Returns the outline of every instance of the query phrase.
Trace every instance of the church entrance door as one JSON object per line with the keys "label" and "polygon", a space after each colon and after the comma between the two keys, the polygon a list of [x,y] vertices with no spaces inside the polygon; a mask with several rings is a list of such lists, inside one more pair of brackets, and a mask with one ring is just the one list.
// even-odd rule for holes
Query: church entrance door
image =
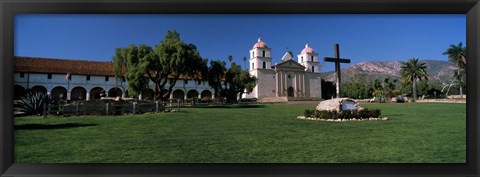
{"label": "church entrance door", "polygon": [[293,87],[289,87],[287,91],[288,97],[294,97],[294,88]]}

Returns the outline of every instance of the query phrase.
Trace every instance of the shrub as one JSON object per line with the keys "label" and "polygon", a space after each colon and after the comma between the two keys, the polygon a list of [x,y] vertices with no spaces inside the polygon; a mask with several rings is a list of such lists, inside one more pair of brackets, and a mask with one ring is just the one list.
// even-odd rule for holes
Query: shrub
{"label": "shrub", "polygon": [[304,111],[304,116],[307,117],[313,117],[323,119],[346,119],[359,118],[357,119],[364,118],[370,118],[372,117],[376,118],[380,117],[381,113],[382,112],[378,109],[370,110],[366,109],[362,110],[357,110],[337,111],[328,111],[324,110],[320,111],[316,110],[308,110],[308,109]]}
{"label": "shrub", "polygon": [[44,105],[47,106],[51,103],[51,99],[50,96],[40,92],[29,92],[20,98],[20,99],[14,106],[18,109],[25,112],[27,114],[32,115],[36,114],[37,115],[43,115],[44,111]]}
{"label": "shrub", "polygon": [[310,110],[306,109],[304,112],[304,116],[307,117],[313,117],[315,112],[315,110]]}

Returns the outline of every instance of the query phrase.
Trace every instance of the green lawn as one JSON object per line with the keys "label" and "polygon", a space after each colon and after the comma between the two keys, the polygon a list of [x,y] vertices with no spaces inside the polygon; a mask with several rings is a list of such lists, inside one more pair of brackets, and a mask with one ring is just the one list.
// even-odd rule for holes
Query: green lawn
{"label": "green lawn", "polygon": [[466,158],[466,104],[430,103],[409,103],[407,104],[363,104],[368,108],[378,108],[382,110],[382,116],[388,117],[389,121],[328,122],[296,119],[306,109],[313,109],[317,104],[271,104],[238,108],[182,108],[178,113],[162,113],[142,115],[114,116],[53,117],[49,118],[33,117],[15,117],[15,163],[185,163],[350,163],[464,163]]}

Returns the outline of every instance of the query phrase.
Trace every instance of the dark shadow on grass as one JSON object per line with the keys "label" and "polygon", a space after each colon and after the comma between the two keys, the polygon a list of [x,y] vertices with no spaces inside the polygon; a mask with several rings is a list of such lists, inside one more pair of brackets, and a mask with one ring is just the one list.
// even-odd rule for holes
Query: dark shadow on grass
{"label": "dark shadow on grass", "polygon": [[196,106],[198,108],[263,108],[266,106],[264,105],[252,105],[248,104],[242,105],[243,104],[237,105],[239,104],[234,104],[232,105],[216,105]]}
{"label": "dark shadow on grass", "polygon": [[64,124],[32,124],[16,125],[14,126],[14,130],[39,130],[56,129],[64,129],[82,127],[95,126],[98,124],[90,124],[72,123],[66,123]]}

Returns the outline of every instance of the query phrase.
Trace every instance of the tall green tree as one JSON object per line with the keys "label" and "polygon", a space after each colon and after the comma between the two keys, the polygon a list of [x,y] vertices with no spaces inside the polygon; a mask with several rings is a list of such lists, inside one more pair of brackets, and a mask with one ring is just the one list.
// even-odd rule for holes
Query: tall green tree
{"label": "tall green tree", "polygon": [[466,56],[467,58],[466,51],[466,47],[463,47],[463,43],[461,42],[457,45],[451,44],[449,48],[442,54],[444,55],[448,55],[449,61],[455,65],[456,69],[454,73],[454,77],[458,80],[460,84],[459,89],[460,89],[460,93],[463,97],[463,89],[462,91],[465,82],[466,76],[465,68],[466,64]]}
{"label": "tall green tree", "polygon": [[226,70],[226,64],[224,61],[216,60],[212,60],[211,62],[210,60],[210,65],[208,69],[208,80],[207,80],[211,88],[212,87],[213,88],[215,93],[214,92],[215,97],[220,97],[220,93],[222,86],[222,82],[225,78]]}
{"label": "tall green tree", "polygon": [[227,72],[225,76],[225,81],[227,84],[227,86],[223,88],[223,92],[225,95],[227,99],[227,101],[232,102],[237,100],[237,98],[241,98],[241,95],[245,92],[249,93],[252,92],[256,84],[256,78],[255,76],[251,76],[249,72],[246,70],[242,70],[240,65],[238,65],[234,62],[233,62]]}
{"label": "tall green tree", "polygon": [[117,86],[121,79],[125,78],[128,83],[128,92],[130,96],[137,97],[141,93],[144,88],[148,87],[148,78],[145,77],[146,69],[146,62],[149,58],[151,54],[152,50],[149,46],[143,44],[138,46],[132,44],[126,48],[116,48],[114,57],[111,59],[113,60],[116,77]]}
{"label": "tall green tree", "polygon": [[[116,70],[123,67],[121,65],[126,66],[127,70],[127,80],[129,80],[129,89],[137,93],[141,92],[141,87],[145,83],[140,81],[137,88],[134,81],[132,87],[130,82],[136,79],[142,80],[145,75],[146,77],[155,84],[155,100],[164,100],[168,99],[170,94],[178,79],[182,76],[187,79],[194,77],[205,79],[207,71],[207,60],[201,58],[199,52],[194,44],[185,44],[180,38],[180,34],[173,30],[167,32],[163,40],[156,46],[154,50],[150,47],[143,45],[139,46],[136,50],[132,46],[127,49],[119,49],[116,53],[113,60],[114,60]],[[132,63],[136,63],[134,65],[128,66],[129,56]],[[132,78],[128,79],[128,74],[132,74]],[[165,89],[167,83],[169,84],[168,89]]]}
{"label": "tall green tree", "polygon": [[419,63],[419,59],[415,58],[410,58],[407,62],[403,62],[402,64],[400,73],[403,80],[403,82],[412,82],[413,100],[417,100],[417,80],[424,80],[422,79],[428,80],[428,75],[427,70],[426,72],[427,67],[425,63]]}

